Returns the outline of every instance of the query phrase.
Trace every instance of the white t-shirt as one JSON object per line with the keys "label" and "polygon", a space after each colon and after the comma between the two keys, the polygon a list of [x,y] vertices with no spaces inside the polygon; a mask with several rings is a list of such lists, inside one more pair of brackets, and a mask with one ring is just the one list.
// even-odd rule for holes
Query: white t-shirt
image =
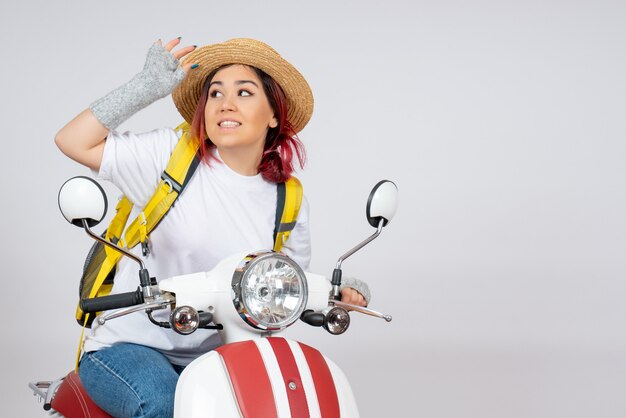
{"label": "white t-shirt", "polygon": [[[211,270],[222,259],[239,252],[272,249],[277,197],[276,184],[264,180],[261,175],[243,176],[230,169],[225,163],[212,160],[210,164],[201,163],[181,195],[161,222],[149,236],[151,253],[143,259],[150,274],[158,280],[172,276]],[[107,138],[98,178],[111,181],[135,204],[129,220],[134,219],[153,194],[179,137],[172,129],[158,129],[140,134],[111,132]],[[198,330],[190,335],[182,336],[169,329],[159,327],[151,323],[144,312],[139,312],[111,320],[101,327],[94,321],[92,331],[85,339],[84,351],[93,351],[121,342],[129,342],[153,347],[168,357],[173,364],[186,365],[198,356],[218,346],[220,342],[217,332],[210,330]],[[303,199],[296,226],[282,250],[306,270],[310,261],[310,237],[308,225],[308,202]],[[124,257],[119,264],[112,293],[134,291],[139,284],[137,263]],[[154,319],[166,321],[165,312],[155,312]],[[138,244],[132,251],[138,255],[142,252]]]}

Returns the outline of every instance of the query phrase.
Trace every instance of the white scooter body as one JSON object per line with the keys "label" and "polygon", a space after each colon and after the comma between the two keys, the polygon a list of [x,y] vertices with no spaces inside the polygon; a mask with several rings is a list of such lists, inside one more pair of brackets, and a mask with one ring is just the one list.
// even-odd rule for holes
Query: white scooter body
{"label": "white scooter body", "polygon": [[[175,403],[175,417],[186,418],[205,417],[241,417],[242,413],[231,374],[222,353],[229,350],[229,345],[246,341],[253,341],[255,345],[249,348],[259,353],[264,363],[258,367],[265,369],[270,387],[265,389],[265,393],[271,393],[273,398],[265,400],[273,403],[278,417],[291,417],[290,402],[305,402],[310,418],[322,416],[313,376],[317,374],[311,367],[327,367],[333,382],[324,382],[325,387],[334,385],[340,417],[359,417],[356,401],[348,381],[336,364],[324,357],[326,365],[308,364],[299,342],[285,340],[292,356],[274,350],[267,337],[283,336],[284,331],[271,333],[253,328],[240,318],[233,306],[231,288],[232,273],[246,254],[239,254],[224,260],[210,272],[179,276],[163,280],[159,284],[159,290],[176,294],[176,306],[192,306],[195,310],[213,312],[214,322],[225,326],[219,332],[224,345],[218,350],[207,353],[190,363],[181,375],[177,385]],[[319,311],[327,307],[331,283],[323,276],[306,272],[308,288],[307,309]],[[281,373],[281,365],[291,357],[296,361],[300,385],[291,390]],[[290,392],[303,390],[305,395],[289,400]],[[234,376],[235,379],[252,379],[249,373],[244,376]]]}
{"label": "white scooter body", "polygon": [[[140,275],[141,289],[127,293],[81,300],[81,309],[86,312],[111,311],[98,317],[101,326],[107,321],[133,312],[146,311],[155,325],[175,328],[180,332],[194,332],[191,328],[184,331],[188,317],[176,318],[175,312],[195,310],[198,317],[202,312],[203,324],[214,323],[222,326],[220,333],[224,345],[196,359],[188,365],[181,375],[176,388],[174,414],[176,418],[214,417],[277,418],[314,418],[359,417],[357,405],[350,386],[343,372],[332,362],[315,349],[304,344],[283,338],[284,328],[273,329],[259,325],[240,304],[241,294],[235,295],[235,290],[241,291],[240,282],[234,283],[234,276],[247,254],[234,255],[223,261],[209,272],[178,276],[162,280],[157,286],[151,283],[142,260],[133,254],[105,240],[89,229],[105,217],[106,197],[101,187],[91,179],[79,176],[66,182],[59,193],[59,206],[68,221],[83,228],[94,239],[121,252],[139,263],[145,276]],[[394,215],[397,207],[397,187],[392,182],[384,180],[376,185],[369,196],[366,212],[369,223],[378,229],[375,233],[339,258],[331,282],[323,276],[306,272],[302,286],[306,304],[301,299],[297,318],[313,326],[323,327],[332,334],[341,334],[349,327],[348,309],[390,321],[392,317],[366,308],[340,302],[341,262],[378,236]],[[44,409],[66,414],[67,418],[110,417],[87,396],[75,371],[65,377],[52,381],[33,382],[28,385],[44,402]],[[150,316],[152,310],[181,309],[173,312],[169,323],[158,323]],[[105,204],[95,203],[99,196]]]}

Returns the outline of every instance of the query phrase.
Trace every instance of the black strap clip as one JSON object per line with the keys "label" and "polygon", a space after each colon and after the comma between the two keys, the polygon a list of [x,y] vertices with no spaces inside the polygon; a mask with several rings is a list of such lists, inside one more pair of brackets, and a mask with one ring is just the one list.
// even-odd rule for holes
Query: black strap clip
{"label": "black strap clip", "polygon": [[144,257],[147,257],[150,253],[149,245],[148,243],[148,239],[145,239],[147,240],[141,242],[142,253]]}

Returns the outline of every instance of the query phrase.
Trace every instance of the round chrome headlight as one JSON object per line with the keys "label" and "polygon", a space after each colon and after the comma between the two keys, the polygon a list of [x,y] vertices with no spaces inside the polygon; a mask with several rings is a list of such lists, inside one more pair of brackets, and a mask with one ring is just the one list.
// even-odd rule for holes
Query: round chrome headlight
{"label": "round chrome headlight", "polygon": [[306,305],[308,293],[306,278],[304,273],[298,264],[282,253],[270,252],[261,252],[248,255],[240,264],[233,275],[232,287],[234,305],[242,319],[248,324],[256,328],[266,330],[278,330],[286,328],[297,320],[303,312]]}

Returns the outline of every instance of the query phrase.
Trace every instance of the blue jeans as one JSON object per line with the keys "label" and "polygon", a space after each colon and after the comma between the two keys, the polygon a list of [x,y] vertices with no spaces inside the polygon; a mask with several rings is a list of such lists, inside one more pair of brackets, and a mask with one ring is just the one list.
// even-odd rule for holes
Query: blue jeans
{"label": "blue jeans", "polygon": [[123,343],[97,351],[87,353],[82,357],[79,368],[79,376],[86,391],[98,406],[114,417],[142,418],[153,417],[173,417],[174,397],[177,380],[184,367],[171,364],[166,357],[154,349],[140,345]]}

